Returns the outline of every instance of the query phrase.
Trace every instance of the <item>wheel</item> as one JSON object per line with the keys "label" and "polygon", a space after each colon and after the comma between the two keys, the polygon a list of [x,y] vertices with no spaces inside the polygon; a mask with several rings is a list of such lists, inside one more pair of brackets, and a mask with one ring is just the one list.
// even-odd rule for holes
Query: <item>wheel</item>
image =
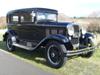
{"label": "wheel", "polygon": [[82,57],[86,58],[90,58],[93,54],[95,52],[91,51],[93,52],[89,52],[86,54],[82,55]]}
{"label": "wheel", "polygon": [[[82,57],[87,58],[89,58],[93,55],[94,51],[90,51],[92,52],[89,52],[85,54],[82,55]],[[87,45],[88,44],[90,45],[87,47],[93,47],[94,45],[94,41],[93,43],[92,39],[88,39]]]}
{"label": "wheel", "polygon": [[45,54],[47,62],[51,67],[55,68],[59,68],[64,65],[65,61],[66,61],[67,57],[64,57],[64,53],[66,49],[65,46],[57,42],[49,42],[46,46],[46,54],[45,52],[46,56]]}
{"label": "wheel", "polygon": [[10,52],[15,50],[15,46],[12,45],[12,43],[11,36],[9,34],[6,39],[6,46],[8,51],[10,51]]}

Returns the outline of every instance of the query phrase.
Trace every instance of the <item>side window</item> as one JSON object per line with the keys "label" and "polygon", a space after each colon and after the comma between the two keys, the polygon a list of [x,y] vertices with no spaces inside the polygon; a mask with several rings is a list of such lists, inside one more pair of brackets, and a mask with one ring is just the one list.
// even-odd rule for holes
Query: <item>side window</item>
{"label": "side window", "polygon": [[25,13],[25,12],[21,14],[20,15],[20,22],[23,23],[32,23],[36,20],[35,19],[36,14],[34,12],[30,13]]}
{"label": "side window", "polygon": [[19,21],[19,16],[12,16],[11,18],[11,22],[14,23],[18,23]]}
{"label": "side window", "polygon": [[25,15],[21,15],[20,18],[20,22],[23,23],[27,23],[32,22],[32,16],[29,14],[23,14]]}
{"label": "side window", "polygon": [[18,16],[13,16],[12,19],[13,22],[18,22]]}

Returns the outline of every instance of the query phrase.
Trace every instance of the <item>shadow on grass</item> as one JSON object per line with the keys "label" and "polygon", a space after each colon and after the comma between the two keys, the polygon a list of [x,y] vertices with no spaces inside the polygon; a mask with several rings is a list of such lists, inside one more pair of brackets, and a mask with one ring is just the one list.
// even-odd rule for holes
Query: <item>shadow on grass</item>
{"label": "shadow on grass", "polygon": [[[35,61],[37,63],[42,64],[48,66],[44,58],[44,56],[43,49],[38,49],[34,51],[28,51],[23,49],[17,48],[16,49],[16,50],[11,53],[14,54],[20,57],[28,60]],[[0,41],[0,49],[1,49],[5,51],[7,51],[6,44],[2,41]]]}

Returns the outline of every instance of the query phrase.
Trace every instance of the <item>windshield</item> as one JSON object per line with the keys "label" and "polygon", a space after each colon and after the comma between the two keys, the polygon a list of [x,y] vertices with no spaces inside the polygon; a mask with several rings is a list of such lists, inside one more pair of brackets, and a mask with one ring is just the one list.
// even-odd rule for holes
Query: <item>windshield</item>
{"label": "windshield", "polygon": [[37,21],[57,21],[57,14],[49,13],[44,13],[38,12],[37,15]]}

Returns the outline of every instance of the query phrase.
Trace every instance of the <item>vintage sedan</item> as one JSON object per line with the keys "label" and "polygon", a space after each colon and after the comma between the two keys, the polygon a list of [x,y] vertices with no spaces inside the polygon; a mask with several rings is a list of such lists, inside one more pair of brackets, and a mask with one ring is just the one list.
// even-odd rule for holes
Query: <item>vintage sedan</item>
{"label": "vintage sedan", "polygon": [[94,35],[88,32],[84,32],[84,31],[80,25],[72,22],[58,22],[58,11],[53,9],[41,8],[28,8],[24,9],[21,9],[15,10],[8,12],[7,17],[7,24],[8,30],[3,36],[6,43],[6,44],[8,51],[14,51],[16,47],[17,47],[32,51],[36,50],[38,48],[43,48],[45,57],[47,61],[47,62],[50,66],[55,68],[59,68],[64,64],[67,59],[72,57],[75,56],[80,56],[88,58],[91,57],[94,52],[95,49],[94,44]]}

